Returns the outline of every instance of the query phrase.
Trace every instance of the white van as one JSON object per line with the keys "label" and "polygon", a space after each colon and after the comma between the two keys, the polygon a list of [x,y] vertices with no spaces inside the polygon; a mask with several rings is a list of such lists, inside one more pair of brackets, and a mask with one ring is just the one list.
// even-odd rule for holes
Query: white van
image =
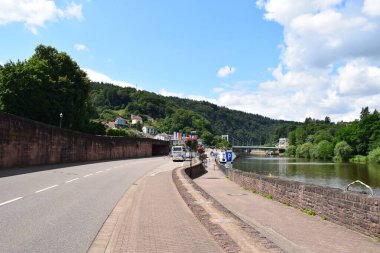
{"label": "white van", "polygon": [[175,161],[184,161],[186,158],[186,152],[185,147],[181,146],[173,146],[171,152],[172,160]]}

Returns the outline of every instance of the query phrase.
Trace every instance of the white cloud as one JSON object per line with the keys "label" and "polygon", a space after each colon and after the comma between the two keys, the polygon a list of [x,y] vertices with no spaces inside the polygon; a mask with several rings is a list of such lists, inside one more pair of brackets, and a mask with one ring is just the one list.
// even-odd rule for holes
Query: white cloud
{"label": "white cloud", "polygon": [[82,5],[72,2],[64,8],[59,8],[53,0],[2,0],[0,3],[0,25],[5,25],[9,23],[18,22],[24,23],[27,28],[33,33],[35,34],[38,32],[38,28],[45,27],[46,22],[54,22],[60,19],[65,18],[72,18],[81,19],[83,18],[82,11]]}
{"label": "white cloud", "polygon": [[74,47],[77,51],[89,51],[89,49],[86,45],[82,44],[75,44]]}
{"label": "white cloud", "polygon": [[376,0],[276,0],[258,0],[256,5],[263,10],[265,19],[278,23],[283,27],[284,35],[283,48],[278,66],[271,71],[273,79],[261,83],[254,89],[231,86],[228,92],[218,92],[217,104],[232,108],[276,118],[302,121],[307,117],[323,118],[329,115],[334,121],[345,120],[351,120],[358,118],[362,107],[368,106],[372,109],[380,109],[380,42],[380,22],[378,13],[380,1]]}
{"label": "white cloud", "polygon": [[362,12],[366,14],[373,17],[380,17],[380,1],[378,0],[365,0],[363,5]]}
{"label": "white cloud", "polygon": [[344,66],[338,69],[339,74],[335,79],[335,84],[337,85],[337,89],[342,95],[359,96],[366,96],[374,94],[380,94],[380,68],[375,66],[370,66],[366,64],[360,62],[351,62]]}
{"label": "white cloud", "polygon": [[97,71],[85,68],[82,68],[82,70],[86,72],[90,80],[97,82],[109,83],[123,87],[134,87],[136,86],[132,84],[124,81],[114,80],[108,76],[102,73],[98,72]]}
{"label": "white cloud", "polygon": [[223,78],[228,76],[232,74],[236,71],[236,68],[228,66],[225,66],[221,68],[218,71],[217,76]]}

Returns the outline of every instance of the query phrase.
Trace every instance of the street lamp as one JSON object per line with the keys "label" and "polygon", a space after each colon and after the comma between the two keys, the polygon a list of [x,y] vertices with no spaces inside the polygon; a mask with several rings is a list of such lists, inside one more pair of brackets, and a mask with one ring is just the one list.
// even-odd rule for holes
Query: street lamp
{"label": "street lamp", "polygon": [[62,123],[63,113],[62,112],[59,114],[60,118],[60,127],[61,129]]}

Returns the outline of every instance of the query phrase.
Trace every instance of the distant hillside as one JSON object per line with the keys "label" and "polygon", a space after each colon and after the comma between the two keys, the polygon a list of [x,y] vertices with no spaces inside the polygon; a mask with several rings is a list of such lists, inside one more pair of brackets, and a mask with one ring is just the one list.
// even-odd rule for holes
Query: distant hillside
{"label": "distant hillside", "polygon": [[156,121],[153,123],[159,131],[169,133],[176,131],[190,132],[194,130],[199,132],[200,136],[207,140],[214,135],[229,135],[230,141],[235,144],[269,144],[281,137],[286,137],[289,132],[295,129],[298,123],[287,121],[275,120],[255,114],[247,113],[218,106],[209,102],[178,98],[176,97],[166,97],[150,92],[138,90],[129,87],[125,88],[110,84],[91,82],[90,100],[95,107],[99,115],[99,119],[105,121],[113,121],[118,115],[127,118],[132,114],[144,115],[153,117]]}

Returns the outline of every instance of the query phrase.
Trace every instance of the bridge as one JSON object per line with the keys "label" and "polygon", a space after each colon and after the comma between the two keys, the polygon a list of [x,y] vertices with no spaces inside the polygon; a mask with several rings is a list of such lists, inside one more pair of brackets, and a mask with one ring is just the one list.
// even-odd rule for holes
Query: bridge
{"label": "bridge", "polygon": [[249,145],[247,142],[247,145],[234,145],[233,144],[232,149],[236,151],[241,150],[245,150],[243,151],[249,152],[252,150],[272,151],[275,152],[283,153],[288,147],[288,142],[287,138],[280,138],[278,142],[279,143],[274,146],[270,146],[256,145]]}
{"label": "bridge", "polygon": [[237,146],[232,146],[232,150],[236,152],[244,152],[249,153],[253,150],[265,151],[268,154],[276,154],[283,153],[285,152],[287,147],[279,146],[267,146],[253,145],[239,146],[235,145]]}

